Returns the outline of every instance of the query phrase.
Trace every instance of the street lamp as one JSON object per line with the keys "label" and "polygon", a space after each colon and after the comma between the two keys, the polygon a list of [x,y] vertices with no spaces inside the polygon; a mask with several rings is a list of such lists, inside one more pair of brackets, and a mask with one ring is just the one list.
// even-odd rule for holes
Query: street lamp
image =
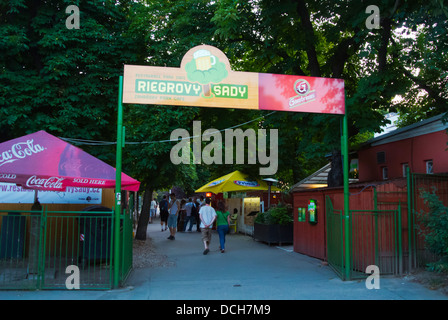
{"label": "street lamp", "polygon": [[271,196],[270,198],[271,191],[271,187],[273,183],[274,182],[278,182],[278,180],[271,178],[267,178],[262,180],[265,181],[268,183],[268,211],[270,208],[270,204]]}

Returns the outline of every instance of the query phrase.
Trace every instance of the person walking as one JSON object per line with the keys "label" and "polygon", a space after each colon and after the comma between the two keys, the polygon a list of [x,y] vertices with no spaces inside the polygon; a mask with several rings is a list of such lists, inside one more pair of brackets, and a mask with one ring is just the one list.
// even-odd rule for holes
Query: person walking
{"label": "person walking", "polygon": [[200,199],[198,201],[199,203],[199,207],[205,206],[205,201],[204,196],[200,196]]}
{"label": "person walking", "polygon": [[[163,198],[159,204],[161,221],[161,231],[167,230],[167,222],[169,213],[168,210],[168,202],[166,199],[166,195],[164,195]],[[165,223],[165,228],[163,228],[163,226]]]}
{"label": "person walking", "polygon": [[178,222],[177,228],[178,226],[177,231],[180,232],[184,232],[185,216],[186,216],[185,205],[187,203],[185,199],[182,199],[180,202],[180,207],[178,219],[177,224]]}
{"label": "person walking", "polygon": [[155,217],[157,209],[157,202],[155,197],[151,202],[150,207],[150,216],[149,223],[153,223],[152,222],[153,217]]}
{"label": "person walking", "polygon": [[170,230],[170,236],[167,238],[170,240],[175,240],[175,236],[177,225],[177,220],[180,209],[180,204],[178,199],[177,201],[175,194],[171,192],[170,197],[170,202],[168,205],[169,214],[168,219],[168,226]]}
{"label": "person walking", "polygon": [[211,200],[210,198],[206,198],[205,205],[200,208],[199,213],[201,224],[202,241],[203,241],[205,249],[203,253],[205,256],[209,251],[209,247],[211,240],[211,233],[214,222],[216,218],[216,212],[214,208],[210,206]]}
{"label": "person walking", "polygon": [[230,217],[230,213],[226,210],[224,202],[220,201],[217,206],[216,215],[217,213],[217,231],[219,236],[221,253],[225,253],[225,239],[226,235],[229,231]]}
{"label": "person walking", "polygon": [[200,225],[199,210],[200,208],[197,197],[194,197],[193,200],[192,205],[193,203],[192,210],[192,215],[194,218],[196,225],[197,232],[200,232]]}
{"label": "person walking", "polygon": [[192,230],[193,223],[194,219],[193,214],[192,216],[193,203],[191,198],[189,198],[187,203],[185,205],[185,210],[186,214],[185,219],[183,231],[185,232],[187,227],[188,222],[190,222],[190,225],[188,231],[191,232]]}

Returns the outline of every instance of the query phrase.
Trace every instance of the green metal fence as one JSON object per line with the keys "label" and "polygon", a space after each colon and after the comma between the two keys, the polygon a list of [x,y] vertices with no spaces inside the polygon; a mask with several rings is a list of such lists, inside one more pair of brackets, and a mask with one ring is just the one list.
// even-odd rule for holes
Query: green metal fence
{"label": "green metal fence", "polygon": [[335,210],[329,196],[326,196],[326,203],[325,201],[326,209],[327,235],[327,257],[329,265],[331,266],[341,279],[346,280],[345,274],[344,270],[345,270],[344,234],[344,219],[343,215],[342,210]]}
{"label": "green metal fence", "polygon": [[78,266],[79,272],[80,288],[85,289],[106,289],[111,288],[112,252],[111,242],[113,231],[113,225],[112,212],[108,213],[104,212],[87,212],[83,214],[79,214],[79,212],[53,212],[48,216],[48,212],[44,212],[45,231],[43,249],[43,272],[40,276],[43,278],[42,285],[42,289],[62,289],[66,288],[66,282],[67,278],[70,273],[66,273],[67,267],[72,266]]}
{"label": "green metal fence", "polygon": [[[345,221],[342,210],[334,210],[330,197],[326,195],[327,242],[327,256],[329,264],[343,280],[348,280],[367,277],[365,271],[368,265],[376,265],[382,274],[398,274],[403,272],[403,259],[401,237],[401,210],[399,205],[398,210],[350,210],[350,224],[349,228],[350,232],[350,252],[346,252],[345,247],[344,227]],[[346,265],[346,254],[349,254],[349,272],[348,277],[345,271]]]}
{"label": "green metal fence", "polygon": [[[44,209],[40,211],[0,211],[0,289],[67,289],[66,281],[74,272],[68,266],[75,266],[79,272],[79,289],[109,289],[113,287],[113,248],[114,226],[113,212],[78,212],[48,211]],[[129,214],[123,214],[120,218],[120,262],[119,283],[124,282],[132,269],[132,220]]]}
{"label": "green metal fence", "polygon": [[42,256],[42,219],[43,211],[32,211],[26,212],[12,211],[0,212],[1,233],[0,234],[0,288],[5,289],[32,289],[39,288],[41,279],[38,275],[42,272],[41,268]]}
{"label": "green metal fence", "polygon": [[133,221],[132,216],[129,211],[120,217],[123,224],[123,228],[121,230],[121,244],[122,246],[120,252],[121,252],[120,275],[120,285],[123,285],[132,270],[133,260]]}

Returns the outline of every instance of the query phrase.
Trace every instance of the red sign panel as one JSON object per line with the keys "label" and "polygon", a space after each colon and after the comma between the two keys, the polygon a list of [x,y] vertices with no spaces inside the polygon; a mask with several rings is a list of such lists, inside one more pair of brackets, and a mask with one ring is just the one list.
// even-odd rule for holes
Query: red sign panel
{"label": "red sign panel", "polygon": [[267,74],[259,73],[259,109],[266,110],[272,110],[296,112],[323,113],[344,114],[345,110],[344,81],[340,79],[310,77],[272,74]]}

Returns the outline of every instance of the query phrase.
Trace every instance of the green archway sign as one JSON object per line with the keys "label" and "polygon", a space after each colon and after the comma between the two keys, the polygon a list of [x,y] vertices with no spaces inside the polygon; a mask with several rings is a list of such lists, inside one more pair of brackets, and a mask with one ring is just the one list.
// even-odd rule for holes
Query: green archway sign
{"label": "green archway sign", "polygon": [[[346,279],[349,278],[350,257],[349,250],[349,202],[348,179],[348,147],[347,120],[345,106],[344,80],[340,79],[300,76],[233,71],[225,54],[214,46],[200,45],[189,50],[183,57],[180,68],[125,65],[123,78],[120,75],[119,86],[116,164],[116,182],[115,235],[119,234],[121,205],[121,167],[123,140],[123,128],[122,123],[123,103],[189,106],[197,107],[232,108],[332,114],[343,116],[343,133],[341,137],[341,149],[343,157],[344,186],[345,240],[345,259]],[[119,237],[115,237],[114,286],[118,288],[119,256]]]}
{"label": "green archway sign", "polygon": [[183,57],[180,68],[124,65],[123,94],[123,103],[192,106],[199,107],[232,108],[322,113],[345,114],[344,80],[339,79],[298,76],[232,71],[227,57],[217,48],[205,44],[191,49]]}

